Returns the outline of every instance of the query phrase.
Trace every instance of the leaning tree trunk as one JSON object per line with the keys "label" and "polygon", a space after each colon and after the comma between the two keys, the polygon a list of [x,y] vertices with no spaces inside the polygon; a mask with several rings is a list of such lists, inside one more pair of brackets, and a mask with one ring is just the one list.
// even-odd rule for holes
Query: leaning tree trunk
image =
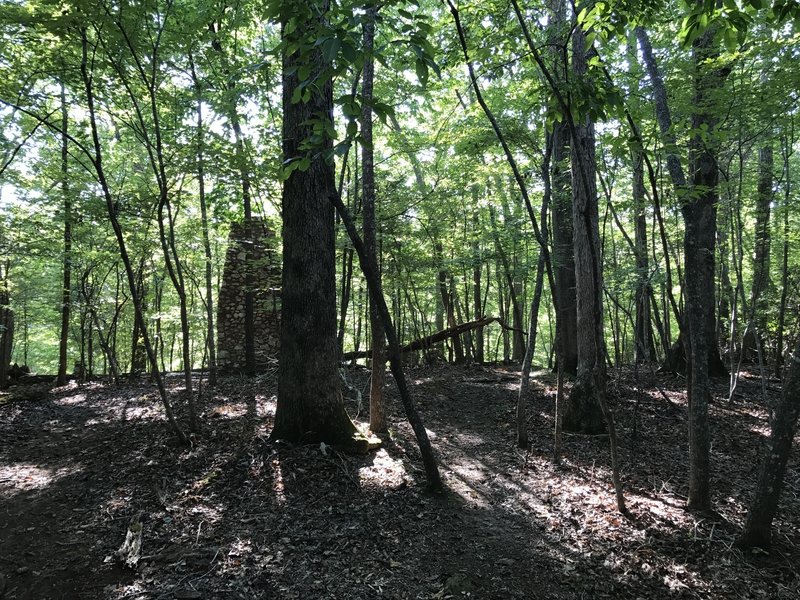
{"label": "leaning tree trunk", "polygon": [[382,294],[379,294],[378,275],[372,268],[366,257],[366,252],[363,242],[359,238],[352,218],[343,204],[338,194],[334,194],[329,198],[344,224],[359,259],[372,302],[376,307],[383,324],[388,344],[388,357],[390,365],[407,418],[416,437],[430,491],[441,492],[443,488],[437,462],[428,435],[409,390],[402,366],[400,347],[396,330],[392,322],[388,307]]}
{"label": "leaning tree trunk", "polygon": [[[647,31],[638,26],[635,31],[652,86],[657,120],[666,155],[667,169],[680,202],[685,206],[697,201],[693,194],[683,170],[680,157],[677,150],[678,146],[667,98],[667,93],[663,78],[654,57],[653,49]],[[707,323],[701,328],[707,337],[702,343],[706,353],[704,370],[708,370],[712,375],[725,375],[728,371],[720,357],[716,333],[716,320],[713,308],[713,296],[706,299],[712,301],[711,310],[703,312]],[[694,123],[700,123],[705,118],[711,119],[711,114],[699,115],[708,108],[698,107],[697,101],[708,103],[709,98],[702,96],[705,90],[706,95],[724,82],[725,76],[720,73],[702,75],[698,74],[695,81],[695,103],[696,113],[693,117],[693,132],[698,132],[694,137],[696,144],[700,144],[699,130],[694,129]],[[698,70],[709,67],[703,62],[714,53],[710,47],[711,41],[707,32],[692,43],[695,50],[695,63]],[[674,351],[668,352],[663,370],[679,370],[683,357],[675,355],[683,351],[688,358],[688,340],[682,344],[674,347]],[[692,316],[684,315],[680,327],[682,333],[691,327],[688,321]],[[691,166],[692,174],[691,179],[692,187],[697,183],[695,168]],[[688,286],[688,280],[696,278],[698,273],[689,274],[683,285]],[[701,194],[707,190],[701,187],[697,192]],[[704,90],[700,86],[706,85],[712,86]],[[716,189],[712,192],[716,199]],[[713,251],[713,240],[710,249]],[[713,254],[710,258],[713,264]]]}
{"label": "leaning tree trunk", "polygon": [[[83,150],[93,165],[105,202],[107,213],[113,229],[134,307],[135,319],[138,324],[147,357],[150,363],[169,425],[182,444],[189,444],[189,439],[175,418],[162,376],[158,368],[157,358],[146,326],[144,312],[137,291],[135,276],[122,229],[117,216],[114,199],[105,174],[94,95],[93,78],[94,73],[90,71],[89,56],[90,52],[87,28],[80,29],[82,46],[80,71],[86,97],[86,105],[92,141],[91,150]],[[97,49],[93,46],[92,53]]]}
{"label": "leaning tree trunk", "polygon": [[792,357],[788,375],[783,388],[782,398],[775,413],[767,452],[763,461],[754,499],[747,516],[743,532],[736,542],[742,547],[768,547],[771,542],[771,524],[777,512],[778,504],[783,485],[787,465],[800,411],[800,341],[797,346]]}
{"label": "leaning tree trunk", "polygon": [[[572,196],[574,223],[573,239],[575,263],[577,302],[577,337],[583,342],[578,345],[578,364],[576,380],[564,406],[563,423],[564,430],[586,433],[597,433],[605,430],[604,419],[598,397],[604,390],[597,388],[605,386],[606,359],[603,338],[602,307],[602,279],[600,253],[598,202],[594,171],[596,170],[594,124],[587,116],[576,122],[571,154]],[[573,70],[578,78],[584,77],[587,71],[587,57],[584,48],[585,35],[578,28],[573,35]]]}
{"label": "leaning tree trunk", "polygon": [[[345,411],[339,386],[336,307],[334,208],[328,199],[336,192],[332,165],[325,158],[332,146],[330,138],[310,150],[305,147],[314,134],[314,121],[328,127],[333,121],[332,85],[325,72],[330,66],[319,49],[315,49],[302,56],[298,53],[283,54],[283,155],[291,171],[285,182],[282,197],[283,243],[282,298],[277,412],[272,437],[297,442],[323,442],[348,445],[357,431]],[[288,46],[322,26],[321,17],[309,17],[301,7],[303,21],[289,33],[283,22],[284,41]],[[307,77],[316,84],[305,88],[310,93],[306,101],[292,101],[301,83],[298,71],[309,71]]]}

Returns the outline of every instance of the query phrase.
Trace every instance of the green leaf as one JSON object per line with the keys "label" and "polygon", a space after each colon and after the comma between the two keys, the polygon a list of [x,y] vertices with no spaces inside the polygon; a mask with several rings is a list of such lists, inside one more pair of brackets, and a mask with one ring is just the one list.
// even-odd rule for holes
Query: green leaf
{"label": "green leaf", "polygon": [[322,47],[323,58],[326,63],[332,63],[335,59],[342,45],[341,40],[335,37],[329,38],[323,42]]}
{"label": "green leaf", "polygon": [[417,58],[415,62],[415,71],[418,79],[423,87],[427,86],[429,75],[428,65],[425,60],[421,58]]}

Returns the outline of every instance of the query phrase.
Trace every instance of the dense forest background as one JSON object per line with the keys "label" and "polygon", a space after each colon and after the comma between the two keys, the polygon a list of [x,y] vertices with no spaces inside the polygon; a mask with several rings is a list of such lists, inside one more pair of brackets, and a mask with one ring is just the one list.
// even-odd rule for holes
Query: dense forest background
{"label": "dense forest background", "polygon": [[[47,374],[59,370],[59,340],[65,335],[70,369],[79,361],[100,375],[110,368],[98,336],[112,348],[121,372],[130,370],[134,317],[119,253],[95,170],[81,60],[87,60],[102,162],[109,190],[165,368],[178,371],[182,364],[180,303],[159,238],[160,225],[175,244],[167,249],[183,269],[191,367],[208,365],[205,267],[211,263],[211,301],[218,290],[229,223],[246,219],[245,207],[280,231],[281,182],[295,163],[282,163],[279,30],[259,3],[142,3],[69,7],[45,2],[3,6],[3,280],[17,322],[11,360]],[[797,41],[789,14],[752,4],[724,6],[710,17],[699,7],[666,6],[648,11],[636,5],[599,5],[582,16],[582,27],[590,28],[588,74],[579,78],[565,68],[574,22],[559,4],[528,7],[524,22],[567,100],[587,111],[594,123],[605,337],[612,364],[630,363],[636,353],[636,320],[644,289],[650,305],[651,351],[661,358],[677,337],[684,303],[681,195],[670,178],[669,161],[676,157],[686,170],[691,139],[714,145],[718,170],[715,291],[716,338],[726,359],[736,363],[745,333],[759,331],[766,371],[779,369],[795,324],[792,313],[798,302],[796,240],[798,214],[792,185],[796,172]],[[463,351],[484,360],[522,360],[524,339],[512,331],[526,331],[540,250],[523,197],[487,113],[492,115],[521,176],[536,218],[546,189],[542,168],[569,172],[568,155],[552,147],[552,131],[565,119],[557,95],[539,68],[507,2],[461,7],[466,55],[460,46],[451,14],[439,5],[384,5],[376,16],[374,90],[368,100],[360,89],[364,59],[358,6],[333,5],[327,33],[318,39],[334,79],[337,184],[353,215],[361,215],[360,114],[365,105],[373,108],[377,226],[382,277],[402,342],[437,332],[451,318],[461,322],[487,315],[500,317],[511,329],[493,325],[464,345]],[[358,268],[351,270],[352,246],[340,226],[336,260],[343,351],[364,349],[369,331],[366,287]],[[713,32],[713,68],[726,73],[701,99],[714,123],[692,123],[698,108],[692,42],[701,27]],[[550,286],[543,285],[534,363],[553,365],[555,332]],[[638,21],[667,95],[671,129],[661,131],[645,56],[636,41]],[[549,230],[557,215],[542,222],[551,253],[560,254]],[[62,295],[65,259],[71,271],[69,297]],[[85,56],[81,54],[81,34],[75,19],[86,25]],[[465,70],[465,55],[478,82],[475,88]],[[68,328],[62,328],[62,310],[70,303]]]}
{"label": "dense forest background", "polygon": [[[155,383],[169,429],[182,447],[195,448],[208,424],[206,386],[260,385],[277,399],[270,441],[311,442],[358,452],[384,443],[398,412],[383,405],[387,361],[430,488],[443,489],[436,455],[444,452],[423,424],[404,369],[447,364],[509,368],[520,387],[509,427],[519,448],[531,452],[531,399],[547,398],[553,462],[561,465],[564,433],[597,435],[607,443],[616,511],[631,518],[619,465],[639,422],[618,405],[639,381],[673,412],[686,399],[687,467],[685,505],[700,512],[714,509],[711,460],[713,404],[742,400],[765,412],[772,435],[739,545],[768,546],[800,409],[800,299],[798,109],[800,102],[800,5],[794,0],[734,0],[667,3],[630,1],[546,2],[315,1],[300,4],[275,0],[75,2],[0,2],[0,260],[0,385],[41,379]],[[218,308],[231,229],[245,233],[242,364],[233,368],[218,360]],[[354,424],[342,401],[342,389],[354,390],[340,364],[371,369],[365,392],[370,424]],[[253,321],[267,308],[280,317],[280,352],[266,361]],[[255,259],[255,232],[267,224],[270,259]],[[271,285],[269,307],[259,300],[258,273],[278,271]],[[673,400],[675,381],[687,396]],[[247,415],[260,414],[253,399]],[[180,387],[167,374],[180,372]]]}

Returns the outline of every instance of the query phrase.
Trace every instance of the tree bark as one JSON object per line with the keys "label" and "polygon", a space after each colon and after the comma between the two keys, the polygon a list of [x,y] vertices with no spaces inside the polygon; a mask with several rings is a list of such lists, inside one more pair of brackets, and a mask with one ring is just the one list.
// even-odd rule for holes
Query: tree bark
{"label": "tree bark", "polygon": [[747,356],[751,359],[761,354],[769,309],[766,293],[770,286],[770,248],[771,244],[770,227],[770,206],[773,199],[773,171],[774,161],[772,144],[767,142],[759,151],[759,174],[756,203],[755,243],[753,263],[753,279],[751,293],[751,320],[750,335],[743,340],[744,350]]}
{"label": "tree bark", "polygon": [[[557,357],[565,374],[576,375],[578,367],[578,345],[575,259],[573,250],[574,220],[570,186],[569,130],[565,121],[554,121],[552,131],[548,135],[552,153],[550,172],[552,201],[552,229],[553,265],[555,281],[555,300],[561,348]],[[552,20],[551,46],[548,56],[555,83],[562,83],[567,75],[564,71],[567,60],[565,55],[567,46],[557,35],[566,23],[566,3],[562,0],[552,0],[549,9]]]}
{"label": "tree bark", "polygon": [[[324,156],[333,146],[326,134],[317,146],[309,147],[316,125],[323,130],[333,122],[332,84],[323,71],[330,67],[319,49],[311,49],[304,54],[283,52],[283,163],[295,166],[284,183],[282,198],[283,240],[282,299],[277,410],[272,438],[299,442],[321,442],[350,445],[356,433],[355,427],[345,411],[339,386],[336,308],[334,208],[328,199],[336,192],[332,165]],[[327,6],[315,1],[316,11],[302,4],[288,7],[286,13],[297,12],[297,27],[289,34],[284,21],[282,35],[286,45],[301,40],[321,26]],[[301,83],[298,72],[300,66],[309,69],[308,79],[316,83],[307,88],[307,98],[293,98]]]}
{"label": "tree bark", "polygon": [[776,352],[774,374],[779,377],[783,367],[784,355],[784,333],[789,282],[789,266],[788,262],[790,246],[789,242],[790,230],[789,217],[791,192],[790,165],[790,157],[792,153],[792,145],[794,141],[784,137],[781,142],[784,173],[784,177],[783,228],[783,240],[781,274],[781,295],[776,336]]}
{"label": "tree bark", "polygon": [[217,383],[217,368],[214,311],[212,268],[212,256],[209,232],[209,223],[207,213],[207,203],[205,189],[205,162],[204,158],[205,140],[202,107],[202,87],[194,68],[194,63],[190,54],[191,73],[197,96],[196,116],[197,120],[197,140],[196,163],[198,182],[198,191],[201,213],[201,223],[205,263],[204,268],[205,278],[206,346],[208,353],[209,379],[209,385],[214,388]]}
{"label": "tree bark", "polygon": [[[678,152],[678,148],[667,97],[666,87],[655,59],[651,42],[647,33],[642,27],[637,27],[635,31],[650,80],[652,85],[656,116],[666,156],[667,166],[678,200],[683,207],[695,201],[696,192],[703,193],[703,187],[699,190],[695,189],[694,167],[689,165],[693,173],[691,187],[687,181]],[[703,327],[704,335],[709,336],[703,343],[706,353],[704,369],[715,375],[727,375],[727,370],[720,357],[716,333],[716,321],[712,302],[712,311],[706,311],[705,317],[710,323]],[[708,44],[705,33],[694,42],[695,54],[695,66],[699,69],[705,59],[699,56],[698,52],[703,44]],[[695,123],[699,125],[703,118],[696,112],[693,116],[693,137],[696,143],[700,143],[699,131],[694,128]],[[675,365],[680,363],[679,357],[669,356],[665,361],[664,370],[670,370]],[[679,327],[683,331],[689,329],[688,316],[680,315]],[[696,76],[695,83],[695,101],[702,100],[707,103],[707,98],[701,98],[703,90],[699,90]],[[715,78],[720,81],[707,81],[708,85],[719,85],[724,82],[725,76]],[[696,277],[697,273],[685,277],[684,286],[689,287],[688,280]],[[683,350],[688,358],[688,351],[684,345]],[[684,339],[688,339],[689,335],[683,335]],[[681,352],[681,347],[677,346],[677,351]]]}
{"label": "tree bark", "polygon": [[[373,97],[374,69],[374,60],[372,54],[374,43],[376,14],[378,10],[374,7],[367,7],[363,29],[363,48],[365,55],[362,78],[362,95],[364,100],[361,117],[362,153],[362,190],[364,239],[366,258],[376,275],[377,293],[382,295],[381,272],[379,265],[377,235],[372,110],[370,103]],[[383,392],[385,380],[385,336],[383,325],[374,302],[369,302],[372,356],[370,387],[370,430],[376,433],[384,433],[388,431],[385,414]]]}
{"label": "tree bark", "polygon": [[10,306],[9,287],[8,274],[9,276],[9,266],[7,260],[5,265],[0,265],[0,389],[4,389],[8,386],[9,380],[9,369],[13,344],[14,326],[14,315]]}
{"label": "tree bark", "polygon": [[[575,263],[577,306],[577,337],[585,342],[578,345],[578,364],[576,380],[564,406],[563,424],[564,430],[586,433],[597,433],[606,430],[598,396],[605,391],[596,388],[605,385],[606,363],[602,316],[602,277],[600,255],[598,200],[596,186],[596,170],[594,124],[588,117],[582,117],[580,121],[575,123],[575,134],[571,148],[572,200],[574,220],[573,242]],[[579,27],[573,34],[573,70],[577,78],[585,78],[587,70],[584,34]]]}
{"label": "tree bark", "polygon": [[737,541],[738,545],[745,547],[768,547],[771,542],[771,525],[777,511],[785,474],[800,411],[800,342],[798,344],[791,359],[789,370],[783,389],[782,398],[775,413],[767,453],[764,458],[754,498],[747,516],[743,531]]}
{"label": "tree bark", "polygon": [[718,174],[715,145],[712,139],[716,122],[713,99],[724,79],[708,61],[717,55],[714,46],[714,32],[710,29],[693,42],[693,55],[695,64],[692,127],[689,150],[692,193],[683,197],[682,209],[685,225],[684,243],[685,271],[685,320],[688,332],[685,337],[688,378],[689,420],[689,484],[688,507],[705,511],[711,507],[710,484],[710,433],[707,407],[711,397],[709,358],[716,345],[715,291],[714,279],[715,269],[716,215]]}
{"label": "tree bark", "polygon": [[634,354],[636,363],[649,362],[653,363],[657,360],[651,318],[651,295],[649,291],[649,268],[647,238],[647,221],[645,207],[645,194],[642,149],[635,149],[633,159],[633,198],[635,214],[635,229],[634,240],[636,251],[637,281],[635,296],[636,309],[635,318],[635,345]]}
{"label": "tree bark", "polygon": [[67,353],[68,349],[71,300],[72,241],[72,211],[68,175],[68,112],[66,102],[66,89],[63,80],[60,85],[61,113],[61,189],[64,214],[63,255],[63,271],[61,309],[61,327],[59,345],[59,364],[56,385],[64,385],[67,381],[68,358]]}

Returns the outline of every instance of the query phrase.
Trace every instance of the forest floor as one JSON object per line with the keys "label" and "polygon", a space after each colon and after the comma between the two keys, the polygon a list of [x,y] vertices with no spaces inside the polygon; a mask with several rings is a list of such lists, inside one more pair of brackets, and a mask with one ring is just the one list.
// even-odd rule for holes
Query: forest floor
{"label": "forest floor", "polygon": [[[687,449],[685,383],[680,377],[644,374],[637,382],[630,371],[612,372],[610,397],[618,422],[623,480],[632,519],[617,514],[610,479],[608,437],[565,435],[563,465],[557,468],[551,463],[554,387],[550,372],[536,371],[529,404],[532,446],[528,452],[515,448],[514,415],[519,373],[511,367],[437,367],[409,370],[409,381],[439,458],[447,493],[428,494],[411,430],[402,417],[393,384],[388,386],[392,435],[382,449],[363,456],[343,455],[330,448],[269,442],[275,406],[275,373],[250,380],[229,377],[214,390],[203,387],[202,432],[191,449],[170,444],[154,388],[145,383],[117,388],[106,384],[16,386],[0,398],[0,598],[13,599],[182,599],[551,598],[745,598],[800,598],[800,473],[796,449],[790,466],[771,552],[742,553],[733,544],[750,499],[768,428],[759,379],[744,376],[736,402],[727,404],[727,380],[718,381],[711,410],[714,514],[698,514],[685,511]],[[114,557],[135,514],[142,513],[142,555],[136,571],[118,564]],[[357,390],[366,398],[367,371],[348,370],[348,408],[357,421],[367,420],[363,409],[358,413]],[[180,377],[168,379],[175,404],[181,407]],[[768,401],[779,398],[780,382],[768,384]]]}

